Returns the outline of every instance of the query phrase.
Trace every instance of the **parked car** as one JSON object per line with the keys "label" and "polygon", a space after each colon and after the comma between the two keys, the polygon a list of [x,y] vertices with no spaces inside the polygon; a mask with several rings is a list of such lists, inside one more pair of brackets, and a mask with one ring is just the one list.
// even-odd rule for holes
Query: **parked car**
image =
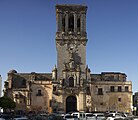
{"label": "parked car", "polygon": [[63,119],[64,119],[65,114],[63,113],[58,113],[58,115],[57,116]]}
{"label": "parked car", "polygon": [[86,116],[86,120],[96,120],[96,115],[95,115],[91,113],[87,113],[85,114]]}
{"label": "parked car", "polygon": [[104,113],[94,113],[92,114],[96,116],[96,120],[104,120],[106,118]]}
{"label": "parked car", "polygon": [[77,116],[73,115],[75,116],[71,115],[65,115],[64,119],[67,120],[79,120]]}
{"label": "parked car", "polygon": [[56,119],[56,114],[51,114],[48,116],[48,120],[52,120]]}
{"label": "parked car", "polygon": [[12,116],[9,114],[1,114],[0,117],[1,120],[12,120]]}
{"label": "parked car", "polygon": [[48,119],[44,116],[38,115],[36,115],[31,118],[28,120],[46,120]]}
{"label": "parked car", "polygon": [[106,120],[121,120],[125,118],[125,116],[123,114],[119,113],[109,113],[106,118]]}
{"label": "parked car", "polygon": [[86,118],[85,113],[83,112],[74,112],[70,115],[74,116],[78,116],[76,117],[80,120],[85,120]]}
{"label": "parked car", "polygon": [[124,118],[124,120],[138,120],[138,117],[136,116],[131,116]]}
{"label": "parked car", "polygon": [[15,118],[12,120],[30,120],[26,117],[17,117],[19,118]]}

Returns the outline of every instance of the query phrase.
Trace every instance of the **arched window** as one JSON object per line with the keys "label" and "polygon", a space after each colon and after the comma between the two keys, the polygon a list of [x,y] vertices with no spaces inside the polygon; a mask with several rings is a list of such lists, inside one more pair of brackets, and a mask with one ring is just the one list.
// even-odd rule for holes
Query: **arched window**
{"label": "arched window", "polygon": [[69,17],[69,31],[74,31],[74,17],[75,16],[71,15]]}
{"label": "arched window", "polygon": [[65,86],[65,79],[63,79],[62,82],[62,86]]}
{"label": "arched window", "polygon": [[26,80],[24,78],[22,81],[22,86],[26,86]]}
{"label": "arched window", "polygon": [[78,18],[77,21],[77,31],[80,32],[80,18]]}
{"label": "arched window", "polygon": [[39,90],[37,90],[36,96],[42,96],[42,92],[39,88]]}
{"label": "arched window", "polygon": [[62,19],[62,31],[66,32],[65,31],[65,16],[63,16]]}
{"label": "arched window", "polygon": [[69,79],[69,87],[74,87],[74,79],[75,78],[71,77]]}

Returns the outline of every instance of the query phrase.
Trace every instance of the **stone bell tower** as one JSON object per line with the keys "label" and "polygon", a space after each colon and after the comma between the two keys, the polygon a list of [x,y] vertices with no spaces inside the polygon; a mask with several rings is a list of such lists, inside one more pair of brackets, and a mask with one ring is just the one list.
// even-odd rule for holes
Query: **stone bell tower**
{"label": "stone bell tower", "polygon": [[63,78],[63,70],[68,69],[72,69],[70,70],[76,69],[80,69],[81,71],[81,77],[84,78],[85,78],[85,74],[86,60],[86,45],[87,41],[86,24],[86,14],[87,8],[86,6],[78,5],[57,5],[56,8],[57,29],[56,35],[56,39],[57,57],[57,71],[58,69],[57,78],[59,79]]}
{"label": "stone bell tower", "polygon": [[60,100],[62,104],[61,106],[57,106],[67,112],[72,111],[84,111],[86,105],[85,101],[86,101],[85,95],[84,84],[87,79],[86,55],[86,45],[87,41],[86,24],[86,18],[87,6],[81,5],[56,5],[56,16],[57,26],[56,39],[57,59],[57,68],[54,69],[52,73],[53,73],[53,77],[54,81],[57,81],[54,83],[58,83],[57,91],[61,94],[58,94],[62,100]]}

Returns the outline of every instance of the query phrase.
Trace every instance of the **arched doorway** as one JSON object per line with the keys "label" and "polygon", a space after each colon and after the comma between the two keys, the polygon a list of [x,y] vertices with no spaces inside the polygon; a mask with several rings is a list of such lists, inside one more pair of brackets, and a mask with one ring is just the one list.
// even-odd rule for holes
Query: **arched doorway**
{"label": "arched doorway", "polygon": [[74,111],[77,111],[77,100],[75,96],[68,96],[66,99],[66,113]]}

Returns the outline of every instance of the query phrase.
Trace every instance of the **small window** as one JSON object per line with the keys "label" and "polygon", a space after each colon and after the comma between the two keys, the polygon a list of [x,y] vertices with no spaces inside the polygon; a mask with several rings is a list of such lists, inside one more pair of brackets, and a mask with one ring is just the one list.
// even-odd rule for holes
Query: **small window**
{"label": "small window", "polygon": [[74,79],[75,78],[71,77],[69,79],[69,87],[74,87]]}
{"label": "small window", "polygon": [[24,78],[22,81],[22,85],[25,86],[26,86],[26,80]]}
{"label": "small window", "polygon": [[36,96],[42,96],[42,94],[41,90],[38,90]]}
{"label": "small window", "polygon": [[103,95],[103,89],[102,88],[98,88],[98,95]]}
{"label": "small window", "polygon": [[15,94],[15,98],[19,98],[19,95],[17,94]]}
{"label": "small window", "polygon": [[122,87],[120,86],[118,86],[118,92],[122,92]]}
{"label": "small window", "polygon": [[90,87],[87,87],[86,90],[87,94],[90,94]]}
{"label": "small window", "polygon": [[53,91],[56,91],[56,86],[53,86]]}
{"label": "small window", "polygon": [[50,107],[52,107],[52,100],[50,100],[49,103]]}
{"label": "small window", "polygon": [[128,92],[129,91],[128,86],[125,86],[125,92]]}
{"label": "small window", "polygon": [[118,102],[121,102],[121,98],[118,98]]}
{"label": "small window", "polygon": [[100,105],[103,105],[103,103],[100,103]]}
{"label": "small window", "polygon": [[65,86],[65,79],[63,79],[62,82],[62,86]]}
{"label": "small window", "polygon": [[110,86],[110,91],[113,92],[115,91],[114,86]]}

